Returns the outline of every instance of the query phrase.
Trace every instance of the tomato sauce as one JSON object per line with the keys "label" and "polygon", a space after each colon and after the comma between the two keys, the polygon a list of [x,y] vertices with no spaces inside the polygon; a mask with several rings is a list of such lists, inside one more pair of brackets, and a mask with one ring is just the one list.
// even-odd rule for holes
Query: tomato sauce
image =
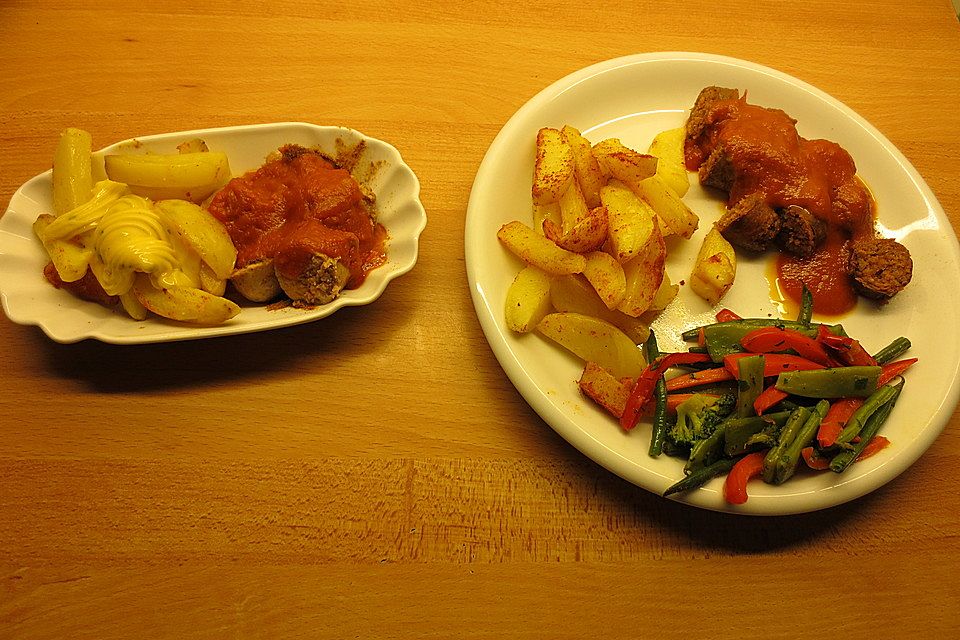
{"label": "tomato sauce", "polygon": [[361,285],[370,271],[385,263],[386,229],[376,222],[372,208],[364,199],[358,183],[348,171],[339,168],[318,153],[296,145],[288,145],[280,148],[280,157],[245,175],[231,180],[211,201],[209,211],[225,225],[237,249],[237,269],[265,259],[274,259],[277,268],[294,278],[313,253],[321,253],[340,260],[352,273],[346,288],[355,288]]}
{"label": "tomato sauce", "polygon": [[792,205],[803,207],[827,225],[827,239],[811,257],[801,258],[787,254],[778,255],[776,261],[779,291],[797,303],[804,283],[813,292],[816,312],[827,315],[838,315],[853,309],[858,298],[849,280],[846,266],[850,239],[874,236],[874,209],[870,195],[857,176],[855,163],[849,153],[836,143],[820,139],[808,140],[798,134],[795,120],[782,111],[749,104],[744,97],[719,101],[712,105],[707,116],[708,125],[699,138],[689,141],[684,152],[688,169],[697,170],[715,148],[720,147],[736,170],[727,205],[732,206],[745,196],[760,192],[769,206],[777,210]]}

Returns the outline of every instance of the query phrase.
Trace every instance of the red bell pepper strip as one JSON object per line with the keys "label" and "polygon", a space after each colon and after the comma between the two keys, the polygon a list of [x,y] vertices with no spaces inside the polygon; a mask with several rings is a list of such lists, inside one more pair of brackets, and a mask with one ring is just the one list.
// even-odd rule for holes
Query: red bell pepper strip
{"label": "red bell pepper strip", "polygon": [[759,476],[762,472],[764,459],[767,451],[758,451],[749,454],[740,459],[731,469],[726,478],[724,486],[724,496],[726,501],[731,504],[744,504],[748,499],[746,488],[749,479]]}
{"label": "red bell pepper strip", "polygon": [[[705,398],[717,399],[719,396],[715,394],[679,393],[674,393],[667,396],[667,410],[668,414],[676,414],[678,405],[696,395],[699,395]],[[644,406],[642,415],[649,416],[653,415],[655,404],[651,398]]]}
{"label": "red bell pepper strip", "polygon": [[857,340],[846,336],[840,336],[830,333],[825,325],[819,325],[817,340],[826,348],[831,351],[842,364],[853,366],[876,366],[876,361],[862,346]]}
{"label": "red bell pepper strip", "polygon": [[[788,371],[819,369],[825,368],[825,366],[802,357],[789,354],[764,354],[764,377],[773,377]],[[725,367],[736,377],[738,373],[737,359],[757,355],[750,353],[733,353],[724,357],[723,362]]]}
{"label": "red bell pepper strip", "polygon": [[768,409],[787,397],[789,394],[778,389],[773,385],[769,385],[754,401],[754,409],[758,416],[762,415]]}
{"label": "red bell pepper strip", "polygon": [[811,469],[820,471],[829,470],[830,459],[822,457],[816,453],[816,452],[813,446],[802,448],[801,454],[807,466]]}
{"label": "red bell pepper strip", "polygon": [[676,365],[706,362],[712,360],[708,354],[684,352],[665,354],[651,362],[641,374],[634,385],[626,404],[620,420],[621,426],[626,430],[631,430],[635,425],[644,406],[650,398],[657,382],[666,370]]}
{"label": "red bell pepper strip", "polygon": [[713,369],[708,369],[701,371],[696,371],[675,377],[666,382],[667,391],[674,391],[702,385],[734,380],[734,376],[724,367],[720,367]]}
{"label": "red bell pepper strip", "polygon": [[754,353],[768,353],[792,350],[802,357],[828,367],[835,364],[825,350],[823,344],[797,331],[789,329],[782,329],[778,327],[763,327],[754,330],[744,336],[739,343],[748,351]]}
{"label": "red bell pepper strip", "polygon": [[716,318],[717,322],[728,322],[732,321],[741,320],[742,318],[737,314],[731,310],[726,308],[723,308],[716,313]]}
{"label": "red bell pepper strip", "polygon": [[885,448],[890,445],[890,441],[885,436],[879,435],[875,435],[857,457],[855,461],[858,462],[868,458],[874,455]]}
{"label": "red bell pepper strip", "polygon": [[887,383],[894,378],[900,375],[913,364],[919,360],[916,358],[912,358],[889,363],[882,366],[880,375],[878,376],[877,385],[881,386]]}
{"label": "red bell pepper strip", "polygon": [[817,441],[821,448],[831,447],[835,443],[837,438],[852,415],[863,404],[864,398],[842,398],[832,403],[820,425],[817,435]]}
{"label": "red bell pepper strip", "polygon": [[706,340],[704,328],[700,326],[697,333],[697,343],[699,347],[706,347]]}

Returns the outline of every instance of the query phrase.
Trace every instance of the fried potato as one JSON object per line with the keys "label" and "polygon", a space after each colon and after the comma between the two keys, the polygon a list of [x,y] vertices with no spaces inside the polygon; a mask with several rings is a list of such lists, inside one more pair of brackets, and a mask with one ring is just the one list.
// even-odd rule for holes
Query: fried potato
{"label": "fried potato", "polygon": [[574,179],[574,156],[569,144],[564,140],[559,130],[551,128],[541,128],[537,134],[532,193],[534,204],[548,204],[559,200]]}
{"label": "fried potato", "polygon": [[601,198],[608,213],[608,239],[607,250],[621,263],[627,262],[645,251],[648,245],[655,240],[654,226],[656,215],[649,205],[621,182],[613,180],[601,189]]}
{"label": "fried potato", "polygon": [[604,174],[618,180],[635,189],[637,184],[648,177],[655,175],[658,161],[656,157],[648,154],[642,154],[625,146],[617,139],[612,138],[597,143],[593,148],[593,152]]}
{"label": "fried potato", "polygon": [[705,236],[694,265],[690,279],[690,286],[695,293],[712,305],[716,305],[733,284],[736,272],[736,256],[732,245],[722,236],[715,226]]}
{"label": "fried potato", "polygon": [[634,383],[633,378],[617,378],[595,363],[587,362],[578,383],[581,392],[601,406],[615,417],[620,418],[624,411]]}
{"label": "fried potato", "polygon": [[545,205],[533,204],[533,213],[534,229],[539,233],[543,234],[544,223],[548,220],[559,227],[562,224],[559,205],[556,201]]}
{"label": "fried potato", "polygon": [[593,153],[591,144],[576,128],[566,125],[561,130],[561,134],[572,150],[574,159],[575,177],[588,207],[593,209],[600,204],[599,191],[605,182],[605,178]]}
{"label": "fried potato", "polygon": [[527,266],[519,272],[508,290],[505,305],[505,320],[508,328],[519,333],[526,333],[534,330],[544,316],[552,310],[550,299],[551,276],[533,266]]}
{"label": "fried potato", "polygon": [[132,289],[119,295],[121,305],[131,318],[138,320],[145,320],[148,315],[148,310],[137,298]]}
{"label": "fried potato", "polygon": [[223,296],[225,292],[226,288],[227,279],[218,276],[206,262],[200,264],[198,276],[199,278],[200,288],[214,295]]}
{"label": "fried potato", "polygon": [[[638,183],[635,189],[638,195],[650,205],[664,223],[664,231],[668,234],[676,234],[686,239],[690,238],[697,229],[699,222],[699,218],[666,183],[659,175],[652,175]],[[628,184],[632,189],[635,185]]]}
{"label": "fried potato", "polygon": [[659,312],[666,308],[676,297],[679,291],[679,285],[672,283],[665,269],[661,284],[654,297],[647,312]]}
{"label": "fried potato", "polygon": [[628,315],[636,317],[649,310],[658,291],[663,281],[666,252],[666,248],[662,234],[659,229],[659,224],[654,222],[653,242],[648,243],[643,253],[639,254],[623,266],[626,280],[626,293],[618,309]]}
{"label": "fried potato", "polygon": [[223,224],[211,214],[197,205],[183,200],[163,200],[155,203],[155,207],[168,229],[176,235],[200,256],[201,260],[210,267],[216,277],[222,280],[229,278],[233,271],[237,253],[229,234]]}
{"label": "fried potato", "polygon": [[686,135],[685,126],[661,132],[655,136],[648,149],[648,153],[658,157],[657,173],[679,196],[683,197],[689,189],[690,184],[689,173],[686,169],[684,162],[684,147]]}
{"label": "fried potato", "polygon": [[637,344],[645,343],[649,335],[649,326],[643,319],[629,316],[616,309],[609,309],[591,284],[582,275],[566,275],[554,277],[551,282],[550,297],[553,309],[559,312],[572,312],[599,318],[616,326],[620,329]]}
{"label": "fried potato", "polygon": [[570,351],[586,362],[594,362],[618,377],[638,377],[644,369],[646,364],[641,348],[616,327],[608,322],[589,316],[572,313],[557,312],[546,315],[536,328],[538,332],[556,342]]}
{"label": "fried potato", "polygon": [[222,152],[197,152],[174,154],[113,154],[104,156],[104,164],[107,175],[111,180],[128,184],[134,193],[154,200],[177,199],[200,202],[228,181],[231,174],[227,155]]}
{"label": "fried potato", "polygon": [[238,314],[241,310],[236,304],[229,300],[198,289],[188,287],[156,288],[147,274],[138,274],[132,288],[132,292],[136,298],[145,308],[162,317],[185,322],[214,325],[222,323]]}
{"label": "fried potato", "polygon": [[626,277],[622,266],[615,258],[606,252],[594,251],[586,254],[586,266],[583,272],[584,276],[595,289],[600,298],[609,309],[614,309],[621,303],[626,293]]}
{"label": "fried potato", "polygon": [[582,272],[586,264],[586,259],[580,254],[568,251],[558,246],[554,242],[539,234],[519,221],[513,221],[502,226],[497,235],[501,243],[510,251],[526,263],[535,266],[548,273],[559,275]]}
{"label": "fried potato", "polygon": [[560,197],[558,202],[559,206],[561,220],[564,234],[568,232],[580,223],[590,212],[579,185],[576,181],[572,181],[567,189]]}
{"label": "fried potato", "polygon": [[[68,283],[80,280],[87,272],[93,252],[81,243],[72,239],[51,238],[41,241],[61,280]],[[41,214],[34,223],[32,228],[38,238],[44,238],[44,231],[56,218],[50,214]]]}
{"label": "fried potato", "polygon": [[68,128],[61,133],[54,155],[52,168],[53,210],[58,216],[79,206],[91,198],[93,186],[91,157],[92,151],[92,140],[89,133],[80,129]]}
{"label": "fried potato", "polygon": [[605,208],[601,206],[589,211],[580,221],[567,231],[548,220],[543,223],[544,235],[562,248],[577,253],[586,253],[598,249],[603,245],[607,238],[608,227],[607,212]]}

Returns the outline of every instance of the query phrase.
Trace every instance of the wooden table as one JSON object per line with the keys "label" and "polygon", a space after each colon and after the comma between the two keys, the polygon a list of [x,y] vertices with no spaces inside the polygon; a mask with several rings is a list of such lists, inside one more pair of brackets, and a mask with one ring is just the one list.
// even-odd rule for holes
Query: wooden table
{"label": "wooden table", "polygon": [[0,638],[220,638],[329,637],[688,638],[696,630],[704,637],[955,637],[960,631],[960,496],[955,483],[960,457],[957,413],[932,449],[896,481],[846,506],[797,517],[746,518],[703,511],[662,499],[609,474],[563,441],[531,410],[504,375],[483,337],[468,293],[463,254],[464,217],[472,180],[485,151],[503,123],[541,87],[594,62],[637,52],[681,50],[725,54],[777,68],[823,89],[863,115],[907,155],[960,229],[960,118],[960,28],[949,0],[729,2],[719,12],[687,3],[373,3],[166,1],[79,3],[13,0],[0,6],[0,202],[6,203],[20,184],[49,166],[55,138],[64,126],[84,127],[100,145],[138,135],[205,127],[294,120],[345,125],[395,144],[418,174],[429,219],[418,264],[371,306],[346,309],[318,323],[267,333],[196,342],[118,348],[93,341],[56,345],[35,328],[0,320],[0,433]]}

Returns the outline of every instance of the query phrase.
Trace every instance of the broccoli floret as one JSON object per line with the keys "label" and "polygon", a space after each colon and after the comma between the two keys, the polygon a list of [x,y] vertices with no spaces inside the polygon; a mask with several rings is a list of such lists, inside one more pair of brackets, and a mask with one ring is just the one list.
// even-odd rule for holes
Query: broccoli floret
{"label": "broccoli floret", "polygon": [[677,421],[668,435],[673,444],[686,448],[692,447],[697,441],[707,438],[715,431],[720,422],[730,414],[736,405],[737,398],[736,394],[726,394],[715,399],[698,393],[677,406]]}

